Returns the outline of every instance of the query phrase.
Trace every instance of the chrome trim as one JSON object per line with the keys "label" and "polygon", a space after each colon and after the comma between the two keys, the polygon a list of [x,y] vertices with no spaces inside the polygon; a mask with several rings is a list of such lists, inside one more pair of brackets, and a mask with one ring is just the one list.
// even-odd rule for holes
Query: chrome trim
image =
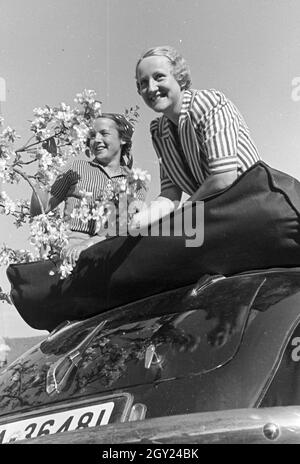
{"label": "chrome trim", "polygon": [[[128,422],[133,422],[138,420],[144,420],[146,415],[147,410],[147,406],[145,404],[141,403],[137,403],[132,406],[128,420]],[[136,415],[137,413],[139,417],[138,418],[134,418],[135,413]]]}
{"label": "chrome trim", "polygon": [[[94,338],[105,325],[107,321],[105,320],[98,324],[74,349],[69,352],[64,356],[60,358],[54,363],[50,367],[47,373],[46,387],[46,391],[49,395],[55,392],[58,394],[62,392],[73,369],[77,367],[82,358],[83,354],[90,344]],[[67,367],[65,372],[63,375],[61,380],[57,380],[57,375],[59,367],[63,365],[67,361],[71,362]]]}
{"label": "chrome trim", "polygon": [[100,396],[98,395],[91,398],[85,399],[81,398],[67,401],[62,404],[55,403],[46,407],[42,407],[33,409],[27,412],[19,412],[19,413],[7,416],[1,416],[0,421],[1,426],[25,419],[39,417],[51,413],[56,413],[66,411],[84,406],[92,405],[97,404],[118,398],[123,397],[123,396],[127,398],[125,407],[121,417],[120,422],[125,422],[130,413],[134,398],[132,394],[125,392],[120,392],[118,395],[117,393],[110,395]]}
{"label": "chrome trim", "polygon": [[[156,353],[156,348],[154,344],[152,344],[148,346],[145,353],[145,367],[146,369],[150,369],[151,365],[156,365],[162,362],[162,356]],[[155,360],[153,359],[155,356]]]}

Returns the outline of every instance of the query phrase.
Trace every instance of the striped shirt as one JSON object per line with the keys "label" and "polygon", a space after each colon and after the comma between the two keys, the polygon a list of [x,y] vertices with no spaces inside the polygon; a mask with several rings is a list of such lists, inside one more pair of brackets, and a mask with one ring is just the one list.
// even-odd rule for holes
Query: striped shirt
{"label": "striped shirt", "polygon": [[[51,195],[55,197],[59,203],[65,201],[64,213],[64,217],[69,220],[71,230],[76,231],[83,232],[91,235],[95,235],[95,221],[90,221],[84,224],[79,218],[71,218],[71,214],[74,208],[79,205],[82,197],[81,191],[90,192],[92,193],[90,201],[94,201],[100,198],[101,194],[115,184],[125,179],[127,175],[124,168],[120,165],[120,174],[110,177],[103,168],[97,161],[90,161],[77,159],[58,176],[51,188]],[[137,192],[138,199],[144,201],[145,199],[145,191],[141,189]]]}
{"label": "striped shirt", "polygon": [[165,115],[152,121],[150,127],[154,147],[160,161],[161,179],[161,195],[166,197],[169,188],[175,185],[185,192],[191,195],[198,189],[209,175],[236,170],[238,177],[260,159],[258,152],[250,136],[248,128],[242,116],[234,104],[220,92],[215,90],[185,90],[177,128]]}

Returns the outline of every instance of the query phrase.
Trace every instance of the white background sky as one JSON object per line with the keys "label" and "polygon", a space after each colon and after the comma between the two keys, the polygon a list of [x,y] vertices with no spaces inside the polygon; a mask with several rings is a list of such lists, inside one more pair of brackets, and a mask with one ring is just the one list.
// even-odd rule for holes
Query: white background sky
{"label": "white background sky", "polygon": [[[153,178],[148,200],[156,196],[159,191],[158,166],[155,154],[151,146],[148,128],[154,114],[145,106],[136,92],[134,76],[136,62],[142,51],[151,46],[169,44],[178,49],[190,64],[194,88],[215,88],[223,91],[239,108],[247,121],[262,158],[272,166],[290,173],[300,180],[300,103],[292,100],[292,79],[300,75],[300,0],[0,0],[0,76],[6,80],[6,102],[0,104],[6,124],[16,128],[25,143],[33,108],[47,104],[53,106],[63,101],[72,105],[75,94],[85,88],[94,89],[102,102],[104,111],[123,112],[126,107],[140,105],[140,121],[136,128],[133,150],[135,165],[148,170]],[[0,335],[18,336],[34,333],[25,324],[20,322],[13,308],[0,305]],[[7,218],[1,216],[0,241],[15,247],[26,247],[27,229],[17,231]],[[16,197],[30,198],[30,192],[25,186],[14,189]],[[7,290],[9,286],[3,269],[0,273],[0,284]]]}

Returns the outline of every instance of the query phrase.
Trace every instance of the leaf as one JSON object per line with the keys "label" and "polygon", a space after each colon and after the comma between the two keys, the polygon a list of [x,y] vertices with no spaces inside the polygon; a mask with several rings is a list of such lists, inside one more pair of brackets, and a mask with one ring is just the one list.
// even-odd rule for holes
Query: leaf
{"label": "leaf", "polygon": [[57,154],[57,146],[54,137],[52,137],[42,143],[42,147],[48,151],[48,152],[54,156],[58,155]]}
{"label": "leaf", "polygon": [[9,293],[3,291],[1,287],[0,288],[0,300],[2,303],[7,302],[7,303],[12,305],[13,304],[11,299]]}

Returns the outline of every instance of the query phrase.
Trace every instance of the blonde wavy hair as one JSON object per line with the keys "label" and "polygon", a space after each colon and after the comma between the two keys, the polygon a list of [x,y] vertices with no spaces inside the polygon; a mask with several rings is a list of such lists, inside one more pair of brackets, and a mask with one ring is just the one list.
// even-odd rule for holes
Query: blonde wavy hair
{"label": "blonde wavy hair", "polygon": [[145,51],[139,59],[136,65],[136,70],[135,74],[136,82],[138,93],[140,93],[140,90],[137,75],[138,66],[144,58],[155,56],[163,56],[167,58],[170,62],[172,66],[173,75],[176,80],[180,86],[181,90],[189,89],[192,83],[190,70],[184,58],[179,53],[176,49],[167,45],[165,46],[152,47]]}

